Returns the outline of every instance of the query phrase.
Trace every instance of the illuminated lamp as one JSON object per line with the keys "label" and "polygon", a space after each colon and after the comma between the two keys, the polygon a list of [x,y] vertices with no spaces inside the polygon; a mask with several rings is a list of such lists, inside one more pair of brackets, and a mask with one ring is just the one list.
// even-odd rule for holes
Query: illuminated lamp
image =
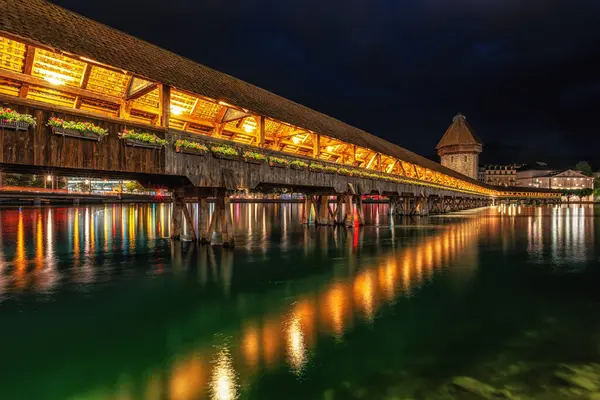
{"label": "illuminated lamp", "polygon": [[252,133],[253,132],[257,129],[257,124],[254,118],[247,118],[244,122],[242,126],[243,130],[248,133]]}
{"label": "illuminated lamp", "polygon": [[170,110],[172,114],[178,116],[176,115],[181,115],[183,112],[184,111],[183,108],[178,106],[172,105],[170,108]]}
{"label": "illuminated lamp", "polygon": [[300,143],[302,139],[300,137],[296,136],[294,136],[293,138],[292,136],[292,141],[294,144],[298,144]]}

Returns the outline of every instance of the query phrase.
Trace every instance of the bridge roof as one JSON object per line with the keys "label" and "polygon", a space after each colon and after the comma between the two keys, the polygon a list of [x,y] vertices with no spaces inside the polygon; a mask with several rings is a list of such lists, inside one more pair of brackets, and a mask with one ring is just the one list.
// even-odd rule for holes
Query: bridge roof
{"label": "bridge roof", "polygon": [[438,149],[448,146],[463,145],[483,145],[482,141],[476,134],[467,121],[465,116],[459,113],[453,119],[452,123],[447,130],[436,147]]}
{"label": "bridge roof", "polygon": [[259,114],[350,143],[437,171],[456,178],[483,186],[485,185],[421,156],[348,124],[226,74],[222,73],[149,43],[43,0],[0,0],[0,30],[34,42],[106,64],[176,88],[245,108]]}

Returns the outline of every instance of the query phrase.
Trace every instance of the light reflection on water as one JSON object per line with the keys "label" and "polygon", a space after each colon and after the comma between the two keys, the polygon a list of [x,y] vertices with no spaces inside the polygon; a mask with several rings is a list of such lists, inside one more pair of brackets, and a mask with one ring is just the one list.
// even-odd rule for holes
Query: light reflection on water
{"label": "light reflection on water", "polygon": [[[320,341],[327,336],[339,343],[357,325],[373,326],[381,309],[413,295],[447,269],[461,282],[468,282],[476,273],[481,246],[499,246],[506,255],[525,242],[527,255],[532,262],[547,260],[584,260],[592,257],[595,230],[592,207],[502,207],[438,218],[393,221],[381,205],[367,206],[366,217],[378,225],[354,230],[306,227],[300,224],[301,206],[292,205],[232,204],[237,246],[236,251],[190,246],[171,246],[169,241],[170,207],[164,204],[146,205],[116,205],[71,208],[9,209],[0,211],[0,297],[11,307],[10,299],[47,293],[56,296],[75,287],[92,295],[102,296],[103,285],[109,282],[119,290],[128,290],[123,279],[132,279],[127,268],[143,270],[138,280],[183,276],[186,271],[193,271],[198,292],[220,286],[220,291],[206,307],[207,312],[219,302],[227,303],[220,318],[227,319],[227,328],[218,324],[208,337],[194,339],[193,321],[179,321],[174,330],[192,337],[178,340],[168,351],[168,358],[144,366],[144,374],[133,377],[106,360],[113,372],[121,377],[118,384],[95,382],[78,395],[102,392],[105,399],[167,398],[175,400],[203,398],[230,400],[240,397],[259,375],[284,367],[300,379],[305,375]],[[273,294],[256,294],[254,288],[246,290],[244,282],[236,281],[236,273],[247,273],[239,269],[260,268],[272,253],[288,254],[294,257],[287,261],[293,264],[307,258],[321,267],[308,275],[270,278],[271,271],[259,271],[268,283],[263,289]],[[203,304],[197,304],[198,315],[203,315]],[[407,226],[393,224],[403,222],[413,223]]]}

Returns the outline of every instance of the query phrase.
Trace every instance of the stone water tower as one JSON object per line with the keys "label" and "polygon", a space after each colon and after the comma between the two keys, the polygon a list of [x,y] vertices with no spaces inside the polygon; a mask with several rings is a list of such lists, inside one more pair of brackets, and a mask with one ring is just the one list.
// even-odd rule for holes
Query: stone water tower
{"label": "stone water tower", "polygon": [[477,180],[478,176],[479,162],[479,155],[482,151],[483,147],[483,142],[475,133],[467,122],[466,117],[459,113],[453,119],[452,123],[445,133],[436,147],[437,152],[441,159],[441,164],[446,167],[463,174],[473,179]]}

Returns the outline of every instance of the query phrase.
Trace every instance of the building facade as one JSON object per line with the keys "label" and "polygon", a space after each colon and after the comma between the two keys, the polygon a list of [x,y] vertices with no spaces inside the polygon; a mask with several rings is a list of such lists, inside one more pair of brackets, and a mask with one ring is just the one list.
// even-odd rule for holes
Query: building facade
{"label": "building facade", "polygon": [[479,155],[482,151],[483,147],[483,143],[468,124],[464,115],[458,114],[454,118],[452,123],[445,133],[436,147],[437,152],[440,157],[442,165],[469,177],[476,180],[478,179],[479,163]]}
{"label": "building facade", "polygon": [[517,186],[517,169],[522,166],[514,163],[509,165],[486,165],[483,169],[483,182],[493,185],[500,186]]}

